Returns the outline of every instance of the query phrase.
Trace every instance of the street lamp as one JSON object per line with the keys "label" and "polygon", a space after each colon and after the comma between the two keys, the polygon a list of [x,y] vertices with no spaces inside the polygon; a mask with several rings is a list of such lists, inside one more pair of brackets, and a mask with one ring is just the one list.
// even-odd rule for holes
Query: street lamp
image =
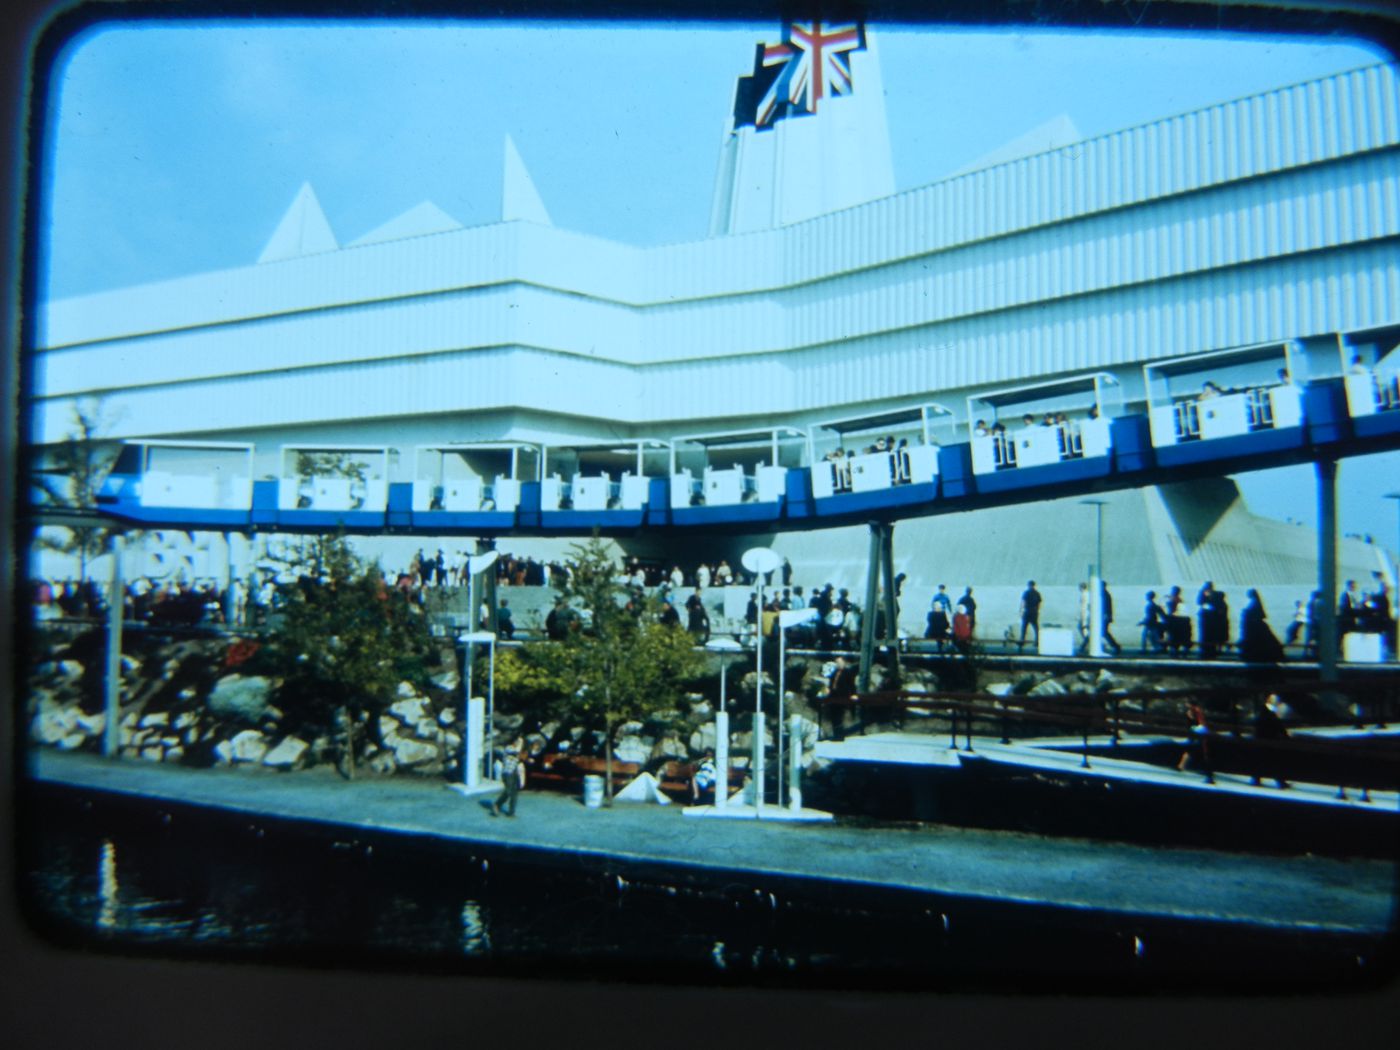
{"label": "street lamp", "polygon": [[725,637],[710,639],[705,646],[706,650],[721,654],[721,691],[720,696],[721,712],[727,712],[726,675],[728,661],[723,658],[723,654],[741,651],[743,647],[740,643],[731,638]]}
{"label": "street lamp", "polygon": [[742,646],[732,638],[713,638],[704,646],[707,650],[720,654],[721,678],[720,708],[715,714],[715,762],[718,773],[715,798],[715,809],[722,810],[727,807],[729,778],[729,725],[728,721],[726,683],[727,660],[724,654],[742,650]]}
{"label": "street lamp", "polygon": [[1094,506],[1096,510],[1096,556],[1094,570],[1094,574],[1102,579],[1102,559],[1103,507],[1107,504],[1106,500],[1094,498],[1079,500],[1079,504]]}
{"label": "street lamp", "polygon": [[780,807],[783,803],[782,779],[783,763],[783,744],[785,685],[785,647],[786,631],[789,627],[809,622],[818,616],[816,608],[806,607],[797,609],[783,610],[778,613],[780,670],[778,687],[779,705],[778,721],[777,758],[779,772],[777,801]]}
{"label": "street lamp", "polygon": [[764,749],[765,735],[762,711],[762,691],[763,673],[762,664],[763,640],[764,576],[780,568],[781,559],[771,548],[755,547],[744,552],[741,560],[744,567],[757,578],[758,590],[758,630],[756,638],[756,707],[754,725],[757,744],[752,750],[753,757],[755,792],[755,816],[760,816],[764,799]]}
{"label": "street lamp", "polygon": [[[464,744],[470,733],[470,708],[474,660],[474,644],[489,644],[489,682],[488,689],[486,745],[483,757],[483,769],[489,779],[491,753],[494,747],[494,653],[496,641],[495,633],[478,631],[479,617],[475,599],[475,582],[478,575],[493,567],[499,556],[499,551],[491,550],[469,556],[467,560],[468,578],[469,631],[459,637],[466,646],[466,703],[464,711]],[[469,763],[464,755],[463,767],[464,783],[470,783],[473,763]]]}

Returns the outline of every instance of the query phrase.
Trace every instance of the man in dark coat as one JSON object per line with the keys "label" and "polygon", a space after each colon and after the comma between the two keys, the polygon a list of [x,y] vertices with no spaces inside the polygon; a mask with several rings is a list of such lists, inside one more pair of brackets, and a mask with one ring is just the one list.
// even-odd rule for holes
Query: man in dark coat
{"label": "man in dark coat", "polygon": [[1021,597],[1020,613],[1021,617],[1021,629],[1018,650],[1023,649],[1028,628],[1034,628],[1037,647],[1039,639],[1039,631],[1038,620],[1042,597],[1036,588],[1034,580],[1030,580]]}

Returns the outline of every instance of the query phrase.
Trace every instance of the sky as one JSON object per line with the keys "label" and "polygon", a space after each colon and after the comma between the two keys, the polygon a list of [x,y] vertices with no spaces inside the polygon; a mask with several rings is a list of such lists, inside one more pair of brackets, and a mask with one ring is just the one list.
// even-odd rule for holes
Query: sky
{"label": "sky", "polygon": [[[756,42],[777,40],[776,24],[528,25],[478,21],[466,23],[153,23],[97,28],[71,41],[55,77],[49,108],[40,298],[59,298],[254,263],[303,182],[311,182],[338,242],[346,243],[426,200],[468,227],[499,216],[503,141],[510,134],[556,226],[642,246],[701,239],[707,232],[716,166],[738,76],[749,71]],[[1382,57],[1365,42],[1328,39],[991,31],[877,26],[897,191],[926,185],[1063,113],[1088,137],[1303,80],[1370,64]],[[1342,528],[1396,544],[1397,506],[1382,493],[1400,490],[1400,454],[1345,462],[1340,472]],[[1314,523],[1313,501],[1298,498],[1309,467],[1243,477],[1250,506],[1270,516]]]}

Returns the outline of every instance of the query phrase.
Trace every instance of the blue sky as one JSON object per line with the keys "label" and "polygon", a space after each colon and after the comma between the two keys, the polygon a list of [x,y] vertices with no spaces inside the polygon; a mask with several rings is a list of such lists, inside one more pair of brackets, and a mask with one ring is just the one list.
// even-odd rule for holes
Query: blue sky
{"label": "blue sky", "polygon": [[[52,99],[45,214],[48,241],[40,296],[56,298],[253,263],[303,181],[312,183],[338,241],[344,244],[423,201],[430,200],[466,226],[497,218],[503,138],[511,134],[556,225],[644,246],[696,239],[706,235],[716,163],[737,76],[748,71],[756,41],[776,39],[776,25],[549,26],[478,23],[156,24],[98,29],[72,41]],[[1086,137],[1378,60],[1367,44],[1322,40],[879,28],[879,42],[897,190],[937,180],[1049,119],[1066,113]],[[1400,488],[1400,456],[1342,465],[1343,528],[1395,541],[1396,507],[1378,494]],[[1305,467],[1247,480],[1246,494],[1262,513],[1311,519],[1297,496]]]}

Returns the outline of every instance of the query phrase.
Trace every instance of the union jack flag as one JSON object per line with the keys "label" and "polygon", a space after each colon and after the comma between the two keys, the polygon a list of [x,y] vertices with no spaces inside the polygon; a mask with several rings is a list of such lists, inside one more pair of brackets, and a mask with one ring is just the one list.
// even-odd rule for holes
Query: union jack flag
{"label": "union jack flag", "polygon": [[734,109],[735,127],[750,126],[763,129],[786,117],[816,114],[823,98],[851,93],[853,89],[849,55],[866,47],[864,23],[829,24],[814,21],[784,24],[779,44],[757,44],[753,74],[738,79]]}

